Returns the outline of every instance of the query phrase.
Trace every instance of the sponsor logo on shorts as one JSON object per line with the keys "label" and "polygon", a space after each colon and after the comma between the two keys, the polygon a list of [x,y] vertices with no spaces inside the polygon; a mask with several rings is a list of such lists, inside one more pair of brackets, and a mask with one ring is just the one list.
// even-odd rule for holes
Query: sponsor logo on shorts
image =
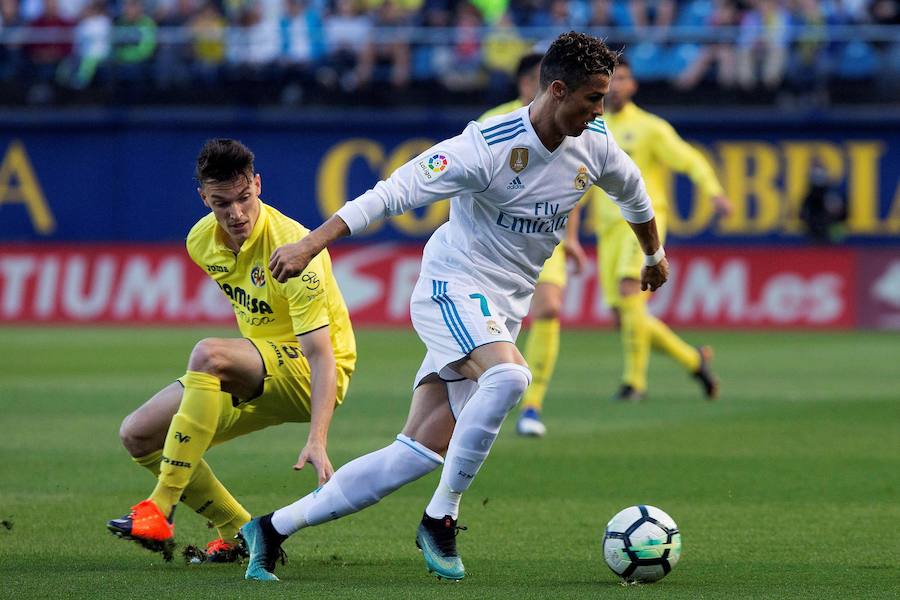
{"label": "sponsor logo on shorts", "polygon": [[267,342],[274,352],[278,361],[278,366],[280,367],[284,365],[284,361],[282,353],[278,346],[270,340],[266,340]]}
{"label": "sponsor logo on shorts", "polygon": [[180,443],[186,443],[190,441],[191,437],[190,435],[185,435],[178,431],[176,431],[174,437]]}

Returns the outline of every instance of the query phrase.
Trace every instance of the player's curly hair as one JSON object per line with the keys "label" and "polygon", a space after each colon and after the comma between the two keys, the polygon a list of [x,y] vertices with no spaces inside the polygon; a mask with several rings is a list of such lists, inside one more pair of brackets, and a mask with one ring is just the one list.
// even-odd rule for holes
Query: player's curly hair
{"label": "player's curly hair", "polygon": [[217,138],[207,140],[198,155],[195,176],[200,183],[209,182],[227,182],[241,175],[252,179],[254,171],[254,155],[252,151],[239,141],[233,139]]}
{"label": "player's curly hair", "polygon": [[611,77],[618,62],[618,54],[608,48],[602,40],[586,34],[571,31],[561,35],[551,44],[542,61],[540,73],[540,88],[545,89],[555,80],[561,80],[572,90],[576,89],[586,82],[591,75],[604,74]]}

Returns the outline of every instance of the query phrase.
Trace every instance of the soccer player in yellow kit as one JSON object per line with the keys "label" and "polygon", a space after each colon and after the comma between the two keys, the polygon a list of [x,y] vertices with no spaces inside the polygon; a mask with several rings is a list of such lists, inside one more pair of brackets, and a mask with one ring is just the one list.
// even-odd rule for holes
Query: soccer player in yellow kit
{"label": "soccer player in yellow kit", "polygon": [[123,421],[119,437],[135,462],[155,475],[158,483],[149,498],[134,506],[127,516],[109,521],[107,527],[118,536],[131,539],[171,560],[174,543],[173,509],[180,500],[215,526],[220,536],[206,547],[206,559],[226,563],[237,560],[242,550],[233,540],[240,527],[250,520],[250,515],[215,477],[203,456],[209,447],[270,426],[288,422],[310,422],[308,438],[295,463],[294,470],[312,463],[321,486],[334,472],[326,451],[327,434],[335,406],[344,399],[356,359],[355,341],[347,309],[333,274],[327,250],[316,256],[299,277],[280,283],[268,272],[269,257],[276,248],[309,234],[307,228],[260,201],[261,179],[254,169],[252,152],[237,140],[219,139],[207,141],[198,157],[196,173],[201,201],[211,210],[188,233],[187,248],[192,260],[216,282],[233,307],[242,338],[206,338],[194,345],[185,375],[160,391]]}
{"label": "soccer player in yellow kit", "polygon": [[481,122],[493,116],[509,113],[531,103],[539,88],[539,75],[540,63],[543,55],[538,53],[528,53],[521,58],[517,66],[516,77],[518,95],[515,99],[490,109],[479,117],[478,121]]}
{"label": "soccer player in yellow kit", "polygon": [[[622,384],[612,399],[623,401],[639,401],[646,395],[648,362],[651,347],[663,351],[679,363],[699,381],[706,397],[712,399],[718,395],[718,382],[710,370],[711,348],[691,346],[647,310],[648,293],[640,290],[640,271],[643,259],[643,252],[633,241],[627,223],[621,218],[615,205],[601,190],[590,191],[598,243],[600,279],[606,303],[614,310],[621,337],[624,359]],[[712,168],[702,155],[683,140],[665,120],[638,107],[631,100],[637,90],[637,84],[626,61],[621,56],[606,99],[605,124],[622,149],[630,155],[640,170],[653,205],[661,238],[665,238],[668,212],[671,208],[666,193],[666,169],[686,174],[698,188],[711,198],[718,213],[727,215],[731,206]]]}
{"label": "soccer player in yellow kit", "polygon": [[[540,437],[547,432],[540,415],[548,386],[556,365],[559,349],[560,329],[559,318],[566,281],[566,259],[571,259],[575,265],[575,272],[581,272],[587,263],[587,258],[578,238],[580,223],[580,208],[569,213],[565,239],[554,251],[550,258],[546,261],[538,279],[529,313],[532,320],[524,350],[524,357],[531,369],[533,378],[523,397],[516,429],[518,435]],[[505,114],[531,103],[539,87],[539,67],[543,54],[531,53],[521,59],[517,69],[518,98],[498,106],[484,113],[478,120],[483,121],[491,116]]]}

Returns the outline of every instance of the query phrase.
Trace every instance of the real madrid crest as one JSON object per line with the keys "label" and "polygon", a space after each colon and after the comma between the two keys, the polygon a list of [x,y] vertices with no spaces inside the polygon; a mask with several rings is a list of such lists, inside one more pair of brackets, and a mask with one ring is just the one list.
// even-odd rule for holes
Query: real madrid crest
{"label": "real madrid crest", "polygon": [[501,335],[502,331],[496,321],[490,319],[486,322],[486,326],[489,333],[493,335]]}
{"label": "real madrid crest", "polygon": [[509,165],[512,170],[517,173],[521,172],[527,167],[529,158],[529,152],[528,148],[520,147],[516,147],[511,150],[509,161]]}
{"label": "real madrid crest", "polygon": [[578,172],[574,180],[574,188],[580,191],[583,191],[587,188],[589,181],[587,169],[584,165],[579,167]]}

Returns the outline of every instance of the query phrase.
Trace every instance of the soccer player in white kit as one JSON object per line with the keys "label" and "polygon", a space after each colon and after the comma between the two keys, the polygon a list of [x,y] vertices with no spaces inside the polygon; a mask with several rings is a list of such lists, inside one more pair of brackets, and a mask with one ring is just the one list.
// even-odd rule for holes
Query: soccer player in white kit
{"label": "soccer player in white kit", "polygon": [[508,412],[518,403],[532,377],[514,342],[531,300],[539,270],[563,236],[568,216],[590,184],[600,186],[620,207],[646,254],[641,287],[654,290],[665,282],[669,270],[658,236],[652,209],[637,167],[608,134],[602,121],[603,105],[617,58],[598,38],[572,32],[560,36],[549,48],[541,65],[540,92],[530,105],[481,123],[471,122],[459,136],[440,142],[337,211],[331,218],[300,241],[275,250],[270,261],[271,274],[280,282],[300,274],[307,263],[332,241],[364,230],[372,221],[451,197],[450,219],[431,236],[425,248],[420,276],[411,299],[411,319],[428,352],[413,382],[414,391],[407,424],[392,444],[343,465],[325,485],[290,505],[248,523],[240,531],[250,553],[247,579],[275,580],[274,568],[282,542],[297,530],[348,515],[373,504],[400,487],[442,466],[441,479],[419,525],[416,542],[424,554],[427,569],[442,578],[461,580],[465,573],[455,542],[460,499],[485,460]]}

